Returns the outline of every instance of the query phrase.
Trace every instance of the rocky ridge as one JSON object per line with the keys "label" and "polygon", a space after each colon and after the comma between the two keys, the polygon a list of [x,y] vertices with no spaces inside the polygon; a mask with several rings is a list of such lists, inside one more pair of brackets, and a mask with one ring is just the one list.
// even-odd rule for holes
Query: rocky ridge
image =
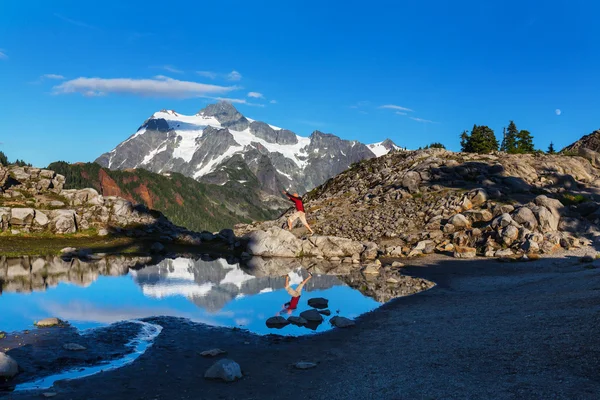
{"label": "rocky ridge", "polygon": [[[458,257],[470,258],[478,255],[504,257],[527,254],[551,253],[557,250],[588,245],[600,235],[600,170],[593,164],[598,154],[588,149],[585,157],[572,157],[557,155],[513,155],[498,153],[487,155],[455,153],[440,148],[418,151],[393,153],[357,164],[314,190],[305,197],[309,223],[321,234],[377,243],[380,255],[401,257],[449,251]],[[239,235],[255,230],[264,231],[285,223],[285,216],[276,221],[235,226]]]}
{"label": "rocky ridge", "polygon": [[574,153],[582,151],[582,149],[585,149],[597,152],[600,152],[600,129],[589,134],[584,136],[579,140],[564,148],[561,152],[564,153]]}

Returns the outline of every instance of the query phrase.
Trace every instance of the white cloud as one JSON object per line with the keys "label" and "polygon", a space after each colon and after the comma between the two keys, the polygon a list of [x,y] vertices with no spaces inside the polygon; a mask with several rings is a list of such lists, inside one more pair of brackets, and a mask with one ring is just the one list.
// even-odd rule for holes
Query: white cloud
{"label": "white cloud", "polygon": [[208,71],[196,71],[196,72],[198,75],[212,79],[214,79],[216,78],[218,74],[214,72]]}
{"label": "white cloud", "polygon": [[263,94],[262,94],[258,92],[249,92],[247,96],[253,98],[264,98]]}
{"label": "white cloud", "polygon": [[396,111],[395,114],[400,115],[407,115],[407,113],[405,112],[400,111]]}
{"label": "white cloud", "polygon": [[85,23],[81,21],[71,19],[55,12],[54,16],[73,25],[86,28],[89,29],[97,29],[97,28],[91,25]]}
{"label": "white cloud", "polygon": [[396,105],[392,105],[391,104],[387,105],[383,105],[378,108],[387,109],[391,109],[396,110],[409,112],[413,112],[413,110],[412,109]]}
{"label": "white cloud", "polygon": [[415,117],[410,117],[410,119],[411,119],[418,122],[425,123],[436,123],[436,122],[429,120],[419,118]]}
{"label": "white cloud", "polygon": [[227,75],[227,79],[231,81],[238,81],[242,79],[242,75],[238,72],[234,70]]}
{"label": "white cloud", "polygon": [[185,72],[171,65],[165,65],[160,67],[158,67],[172,73],[174,73],[181,74]]}
{"label": "white cloud", "polygon": [[195,82],[178,80],[163,76],[157,76],[151,79],[115,78],[106,79],[102,78],[90,78],[82,77],[67,81],[53,88],[55,94],[62,94],[79,93],[88,96],[97,96],[111,93],[136,95],[150,97],[190,98],[199,97],[207,97],[230,92],[239,89],[234,86],[222,86],[199,83]]}
{"label": "white cloud", "polygon": [[41,79],[61,80],[64,80],[65,78],[64,76],[56,74],[45,74],[41,76]]}
{"label": "white cloud", "polygon": [[559,116],[563,113],[562,112],[560,109],[556,109],[555,112],[556,115]]}
{"label": "white cloud", "polygon": [[271,104],[275,104],[278,102],[275,100],[270,100],[269,104],[270,103]]}
{"label": "white cloud", "polygon": [[8,57],[4,51],[2,50],[4,49],[0,49],[0,60],[4,59],[8,59]]}

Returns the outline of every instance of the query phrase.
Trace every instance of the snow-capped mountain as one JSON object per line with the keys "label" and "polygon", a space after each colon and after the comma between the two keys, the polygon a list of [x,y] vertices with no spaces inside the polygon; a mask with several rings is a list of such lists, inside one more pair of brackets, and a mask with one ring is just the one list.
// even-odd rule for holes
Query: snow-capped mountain
{"label": "snow-capped mountain", "polygon": [[346,169],[353,163],[385,154],[392,150],[401,149],[388,139],[368,146],[356,141],[343,140],[334,135],[315,131],[308,137],[300,136],[291,131],[244,117],[229,103],[221,102],[208,106],[193,116],[183,115],[171,110],[161,110],[150,117],[134,134],[111,151],[101,156],[95,161],[105,167],[112,169],[142,168],[159,173],[174,171],[209,183],[224,184],[231,182],[247,185],[255,185],[270,193],[277,193],[284,187],[301,193],[309,190]]}

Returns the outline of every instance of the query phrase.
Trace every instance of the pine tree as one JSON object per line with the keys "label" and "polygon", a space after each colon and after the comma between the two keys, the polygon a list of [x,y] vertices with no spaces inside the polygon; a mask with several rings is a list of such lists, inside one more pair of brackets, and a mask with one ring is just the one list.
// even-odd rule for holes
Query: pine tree
{"label": "pine tree", "polygon": [[464,130],[466,131],[463,131],[460,137],[461,137],[461,151],[464,152],[472,152],[472,149],[470,145],[470,137],[468,133],[468,131]]}
{"label": "pine tree", "polygon": [[486,154],[498,150],[498,142],[492,129],[486,126],[480,126],[474,125],[470,135],[465,130],[461,135],[461,148],[463,152],[478,153]]}
{"label": "pine tree", "polygon": [[445,149],[445,147],[442,143],[436,142],[434,142],[424,147],[424,149],[437,148]]}
{"label": "pine tree", "polygon": [[2,152],[0,150],[0,165],[7,166],[9,164],[7,156]]}
{"label": "pine tree", "polygon": [[554,147],[553,142],[551,142],[548,148],[548,149],[547,153],[550,154],[554,154],[556,153]]}
{"label": "pine tree", "polygon": [[507,153],[517,153],[517,146],[518,136],[519,132],[514,121],[511,120],[507,129],[506,128],[505,136],[503,142],[503,151]]}
{"label": "pine tree", "polygon": [[516,153],[524,154],[527,153],[531,153],[535,152],[533,141],[533,137],[529,131],[525,130],[520,130],[517,136],[517,140]]}

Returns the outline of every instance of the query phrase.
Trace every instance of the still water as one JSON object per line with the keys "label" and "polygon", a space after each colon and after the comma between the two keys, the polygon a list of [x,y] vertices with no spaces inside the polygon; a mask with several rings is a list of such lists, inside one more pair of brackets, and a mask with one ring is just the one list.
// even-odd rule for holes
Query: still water
{"label": "still water", "polygon": [[331,329],[328,316],[315,330],[290,324],[281,329],[267,328],[265,321],[270,317],[280,314],[285,317],[296,315],[310,308],[307,303],[309,298],[322,297],[328,299],[331,316],[340,315],[352,319],[379,306],[379,302],[349,286],[338,276],[321,274],[313,270],[314,276],[305,286],[297,308],[290,313],[282,312],[284,303],[290,301],[290,296],[284,288],[285,275],[289,276],[292,288],[309,275],[302,265],[293,260],[253,260],[245,265],[220,259],[212,260],[208,259],[180,258],[158,260],[116,257],[87,261],[67,261],[56,258],[28,258],[0,260],[0,330],[8,332],[33,329],[33,322],[48,317],[57,317],[80,329],[88,329],[121,321],[156,316],[182,317],[212,326],[237,327],[259,334],[274,333],[297,336]]}

